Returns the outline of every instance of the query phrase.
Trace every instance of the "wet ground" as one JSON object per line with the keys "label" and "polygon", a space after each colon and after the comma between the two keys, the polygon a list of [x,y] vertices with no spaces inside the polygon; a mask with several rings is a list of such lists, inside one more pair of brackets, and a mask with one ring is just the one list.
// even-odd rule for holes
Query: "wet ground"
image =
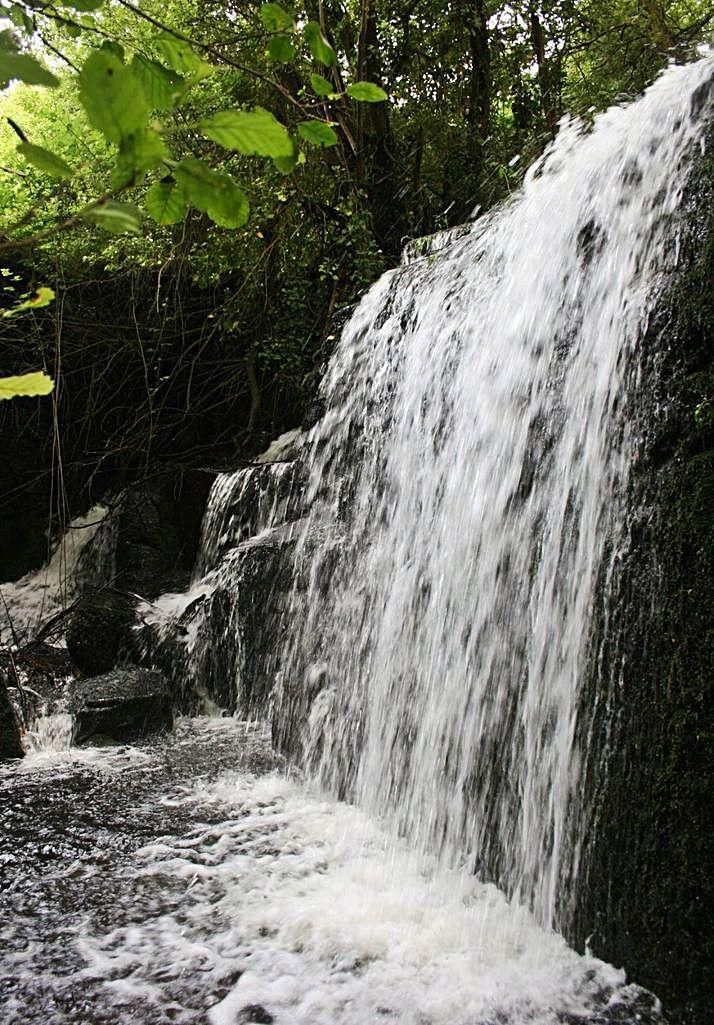
{"label": "wet ground", "polygon": [[271,752],[264,730],[230,719],[181,719],[175,733],[144,746],[62,750],[63,730],[45,732],[54,750],[39,751],[0,770],[0,1018],[2,1025],[374,1025],[646,1025],[659,1021],[653,998],[626,983],[623,972],[569,949],[560,936],[540,929],[525,909],[510,905],[499,891],[463,873],[446,871],[413,852],[358,809],[332,799],[287,774]]}
{"label": "wet ground", "polygon": [[[132,1022],[142,1025],[162,1025],[177,1018],[170,1006],[154,1007],[141,994],[117,1004],[106,988],[107,974],[91,972],[81,951],[83,937],[122,928],[139,918],[166,911],[182,900],[185,881],[156,878],[127,885],[127,871],[136,852],[161,835],[179,835],[224,821],[225,811],[221,807],[169,801],[167,795],[176,797],[186,785],[208,784],[228,769],[252,774],[268,772],[277,763],[260,729],[218,720],[183,721],[175,733],[142,746],[30,755],[26,762],[0,772],[0,1019],[6,1025],[72,1023],[78,1025],[111,1025]],[[224,997],[235,981],[232,973],[212,978],[209,995],[200,976],[200,1010]],[[180,997],[179,1008],[191,1009],[193,984],[186,978],[167,982],[166,993],[170,1003],[172,987]]]}

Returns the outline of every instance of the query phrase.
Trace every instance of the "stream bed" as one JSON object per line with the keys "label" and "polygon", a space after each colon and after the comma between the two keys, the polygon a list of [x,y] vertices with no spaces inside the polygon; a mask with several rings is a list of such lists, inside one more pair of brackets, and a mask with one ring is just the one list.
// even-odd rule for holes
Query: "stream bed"
{"label": "stream bed", "polygon": [[356,808],[334,800],[283,771],[263,729],[231,718],[180,719],[174,734],[137,746],[37,751],[0,770],[0,1019],[4,1025],[231,1025],[272,1022],[278,1025],[496,1025],[502,1023],[650,1022],[659,1020],[655,999],[625,981],[624,973],[598,960],[574,953],[556,933],[541,930],[523,908],[510,905],[499,891],[466,873],[442,870],[389,835]]}

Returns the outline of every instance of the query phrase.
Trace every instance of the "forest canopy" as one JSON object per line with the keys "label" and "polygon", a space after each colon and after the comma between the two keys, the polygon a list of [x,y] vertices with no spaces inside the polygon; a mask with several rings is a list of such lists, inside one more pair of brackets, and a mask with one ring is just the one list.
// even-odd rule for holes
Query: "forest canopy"
{"label": "forest canopy", "polygon": [[311,400],[314,380],[347,309],[382,271],[397,262],[406,241],[461,222],[507,198],[568,115],[583,118],[640,92],[669,61],[691,59],[710,41],[714,16],[707,0],[468,0],[447,4],[424,0],[311,0],[297,4],[201,0],[73,0],[61,3],[1,1],[0,6],[0,258],[3,298],[0,376],[35,375],[29,385],[48,392],[46,377],[56,384],[50,397],[0,403],[1,430],[36,439],[39,456],[23,473],[47,476],[61,520],[70,506],[85,504],[116,470],[130,477],[158,462],[245,457],[275,431],[299,421]]}

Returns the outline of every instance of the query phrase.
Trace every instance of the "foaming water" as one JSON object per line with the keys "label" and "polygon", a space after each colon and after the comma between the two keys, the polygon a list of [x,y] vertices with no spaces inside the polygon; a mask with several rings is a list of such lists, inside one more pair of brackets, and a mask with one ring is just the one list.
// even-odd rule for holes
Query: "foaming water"
{"label": "foaming water", "polygon": [[167,1025],[221,1025],[266,1021],[283,1025],[485,1025],[502,1022],[542,1025],[659,1021],[657,1000],[625,983],[624,972],[570,950],[559,935],[539,927],[524,907],[509,903],[495,887],[442,867],[393,838],[363,812],[295,779],[277,774],[264,729],[224,718],[179,719],[175,734],[144,745],[54,753],[54,761],[34,755],[0,773],[0,919],[4,922],[0,959],[0,993],[6,1025]]}
{"label": "foaming water", "polygon": [[160,915],[135,915],[127,926],[80,940],[88,976],[104,978],[113,1001],[128,1003],[137,999],[155,1007],[174,1008],[173,1020],[182,1021],[181,1000],[166,1001],[170,982],[180,991],[181,979],[203,973],[206,994],[215,979],[238,978],[223,998],[208,1008],[208,1022],[219,1025],[251,1020],[245,1009],[260,1006],[277,1022],[293,1025],[371,1025],[375,1021],[445,1025],[502,1019],[548,1024],[562,1021],[564,1014],[587,1016],[631,998],[622,973],[596,959],[577,957],[556,934],[542,931],[522,908],[509,906],[500,891],[457,874],[435,871],[434,865],[393,842],[359,811],[277,776],[258,778],[227,774],[212,783],[163,800],[171,806],[195,805],[203,812],[220,808],[221,822],[197,825],[182,836],[167,836],[139,850],[127,872],[126,886],[165,890],[166,909]]}
{"label": "foaming water", "polygon": [[[324,385],[327,414],[309,438],[308,516],[298,549],[299,579],[289,612],[290,631],[276,703],[277,737],[286,748],[303,747],[307,764],[329,788],[391,822],[419,848],[438,852],[443,864],[479,872],[531,907],[545,927],[566,923],[577,892],[579,765],[576,732],[596,601],[603,596],[622,532],[628,472],[637,439],[623,410],[637,371],[637,350],[662,282],[677,263],[676,209],[706,122],[697,103],[713,62],[668,70],[640,100],[598,116],[591,131],[567,122],[544,158],[529,171],[521,195],[468,230],[448,235],[375,284],[344,332]],[[306,717],[310,728],[295,736]]]}

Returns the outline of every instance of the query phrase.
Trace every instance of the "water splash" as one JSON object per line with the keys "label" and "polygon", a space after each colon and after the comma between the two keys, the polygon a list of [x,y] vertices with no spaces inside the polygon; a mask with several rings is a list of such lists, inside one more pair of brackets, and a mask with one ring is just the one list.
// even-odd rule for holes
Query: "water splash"
{"label": "water splash", "polygon": [[576,878],[577,824],[572,826],[580,772],[575,730],[590,649],[590,627],[622,532],[628,472],[636,439],[624,413],[627,393],[637,375],[637,349],[664,275],[677,265],[676,212],[691,161],[703,137],[703,119],[694,102],[712,71],[711,59],[666,72],[639,101],[598,115],[591,131],[568,121],[515,200],[472,226],[410,251],[408,263],[380,280],[361,304],[342,338],[324,384],[327,414],[309,438],[308,516],[297,550],[298,580],[287,619],[291,627],[275,702],[276,735],[283,747],[303,750],[307,762],[329,788],[393,822],[415,845],[438,851],[445,864],[479,871],[533,908],[542,925],[558,925],[567,904],[560,880]]}

